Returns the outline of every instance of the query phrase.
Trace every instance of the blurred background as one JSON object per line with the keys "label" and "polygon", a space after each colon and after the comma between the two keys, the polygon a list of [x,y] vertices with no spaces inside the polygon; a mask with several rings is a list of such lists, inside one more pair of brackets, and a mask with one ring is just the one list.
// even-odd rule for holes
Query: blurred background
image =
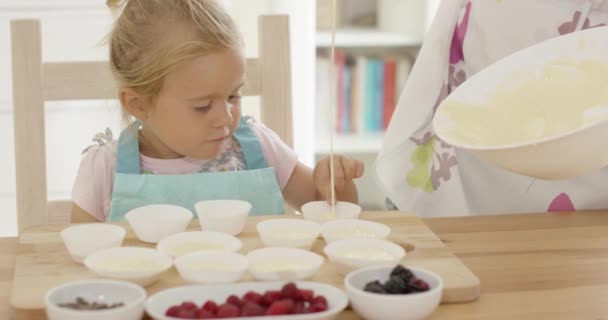
{"label": "blurred background", "polygon": [[[260,15],[281,13],[290,15],[293,88],[294,145],[301,161],[312,166],[317,159],[329,153],[330,116],[331,104],[336,103],[336,130],[335,151],[366,161],[367,174],[358,181],[360,204],[366,209],[378,209],[384,206],[384,196],[375,183],[372,166],[381,146],[384,132],[402,88],[407,79],[426,31],[437,9],[439,0],[338,0],[338,21],[336,62],[337,80],[330,79],[331,0],[222,0],[224,5],[234,17],[244,34],[248,56],[257,56],[257,20]],[[0,0],[0,236],[16,236],[16,216],[10,44],[10,20],[21,18],[38,18],[42,21],[43,41],[43,56],[45,61],[107,60],[107,48],[103,41],[111,26],[113,19],[103,0]],[[48,189],[48,199],[69,199],[83,149],[92,144],[91,137],[109,127],[117,137],[120,130],[120,114],[117,101],[72,101],[47,103],[46,114],[46,130]],[[248,98],[243,101],[244,113],[257,117],[259,102],[258,98]],[[337,96],[335,102],[330,96],[330,90],[335,85]]]}

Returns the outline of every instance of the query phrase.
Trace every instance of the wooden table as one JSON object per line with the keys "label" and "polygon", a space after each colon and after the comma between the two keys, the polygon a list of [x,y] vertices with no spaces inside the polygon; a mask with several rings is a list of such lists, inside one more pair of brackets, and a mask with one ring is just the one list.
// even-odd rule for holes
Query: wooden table
{"label": "wooden table", "polygon": [[[565,215],[536,214],[430,219],[424,220],[438,236],[445,241],[452,251],[457,254],[480,279],[482,284],[482,294],[480,299],[474,303],[442,305],[431,319],[590,319],[599,320],[608,319],[608,219],[608,212],[596,212]],[[9,311],[7,297],[7,292],[12,276],[16,242],[14,238],[0,239],[0,314],[5,318]],[[351,312],[345,312],[339,319],[360,319]]]}

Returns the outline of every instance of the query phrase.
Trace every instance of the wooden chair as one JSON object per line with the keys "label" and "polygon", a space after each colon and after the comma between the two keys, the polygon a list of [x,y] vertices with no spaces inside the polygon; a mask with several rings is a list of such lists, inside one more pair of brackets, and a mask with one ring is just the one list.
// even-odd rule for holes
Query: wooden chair
{"label": "wooden chair", "polygon": [[[72,201],[48,201],[47,194],[45,134],[45,101],[104,99],[117,99],[117,93],[108,62],[77,62],[43,63],[42,55],[41,23],[37,20],[13,20],[11,25],[12,63],[13,84],[16,179],[18,226],[19,231],[37,225],[69,223]],[[287,16],[275,15],[273,16],[261,16],[259,20],[259,57],[247,60],[246,74],[247,82],[243,94],[247,96],[261,96],[261,121],[276,132],[288,145],[292,146],[292,111],[289,21]]]}

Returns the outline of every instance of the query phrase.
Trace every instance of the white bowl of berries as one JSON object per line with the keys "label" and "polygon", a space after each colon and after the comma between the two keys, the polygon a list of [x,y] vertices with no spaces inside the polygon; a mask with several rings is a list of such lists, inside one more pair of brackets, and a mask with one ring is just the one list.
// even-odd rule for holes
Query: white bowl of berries
{"label": "white bowl of berries", "polygon": [[375,266],[354,271],[346,276],[344,283],[352,308],[362,317],[369,320],[419,320],[428,318],[438,306],[441,300],[443,289],[443,282],[440,276],[433,272],[418,268],[389,265],[391,266]]}
{"label": "white bowl of berries", "polygon": [[153,319],[160,320],[183,319],[237,318],[255,320],[262,316],[275,320],[328,320],[333,319],[348,306],[348,299],[344,292],[329,285],[312,282],[285,283],[281,282],[267,282],[257,283],[252,282],[227,285],[184,286],[162,291],[150,297],[146,304],[146,311]]}

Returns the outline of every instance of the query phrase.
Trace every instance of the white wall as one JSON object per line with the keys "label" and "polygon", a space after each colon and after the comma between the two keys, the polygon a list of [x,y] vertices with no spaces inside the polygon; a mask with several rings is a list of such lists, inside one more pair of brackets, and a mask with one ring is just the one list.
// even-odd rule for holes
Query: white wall
{"label": "white wall", "polygon": [[[258,43],[257,22],[259,15],[268,14],[288,14],[290,18],[292,69],[293,118],[294,132],[294,147],[301,161],[309,165],[313,165],[314,149],[314,139],[311,138],[314,126],[314,98],[315,34],[315,8],[316,1],[308,0],[303,1],[289,0],[224,0],[237,22],[245,39],[247,56],[256,56],[258,52]],[[255,115],[259,107],[259,99],[250,97],[247,101],[248,107],[243,111]]]}
{"label": "white wall", "polygon": [[315,64],[316,46],[315,42],[316,26],[316,1],[308,0],[271,0],[271,12],[290,15],[292,70],[293,121],[294,133],[294,147],[301,161],[310,166],[314,165],[314,153],[315,147],[314,130],[315,108],[314,104],[315,90]]}
{"label": "white wall", "polygon": [[[32,17],[41,18],[43,33],[43,57],[47,61],[94,60],[107,60],[107,48],[98,43],[108,31],[112,22],[111,15],[103,0],[0,0],[0,131],[0,229],[0,236],[12,236],[16,234],[14,155],[11,94],[10,41],[10,19]],[[92,136],[110,126],[116,136],[120,130],[119,111],[116,101],[88,101],[84,102],[58,102],[47,105],[47,162],[49,198],[58,199],[69,198],[73,181],[81,158],[80,152],[90,144]],[[288,5],[293,4],[301,11],[303,7],[310,13],[314,12],[314,5],[303,5],[306,1],[285,0],[285,2],[266,0],[223,0],[235,17],[245,35],[248,56],[257,56],[257,18],[259,14],[286,11],[292,14],[298,11]],[[312,162],[312,148],[305,137],[312,137],[312,100],[314,90],[312,81],[314,67],[306,68],[307,62],[301,62],[302,67],[294,68],[294,101],[298,101],[293,118],[299,120],[294,133],[297,151],[304,161]],[[302,39],[292,32],[293,46],[299,46],[292,50],[294,58],[302,61],[314,58],[314,50],[310,54],[298,44]],[[256,116],[258,99],[247,99],[245,103],[245,111]],[[301,33],[309,19],[301,19],[298,12],[298,18],[292,20],[292,28]],[[314,27],[309,31],[314,33]],[[293,65],[299,64],[294,60]]]}

